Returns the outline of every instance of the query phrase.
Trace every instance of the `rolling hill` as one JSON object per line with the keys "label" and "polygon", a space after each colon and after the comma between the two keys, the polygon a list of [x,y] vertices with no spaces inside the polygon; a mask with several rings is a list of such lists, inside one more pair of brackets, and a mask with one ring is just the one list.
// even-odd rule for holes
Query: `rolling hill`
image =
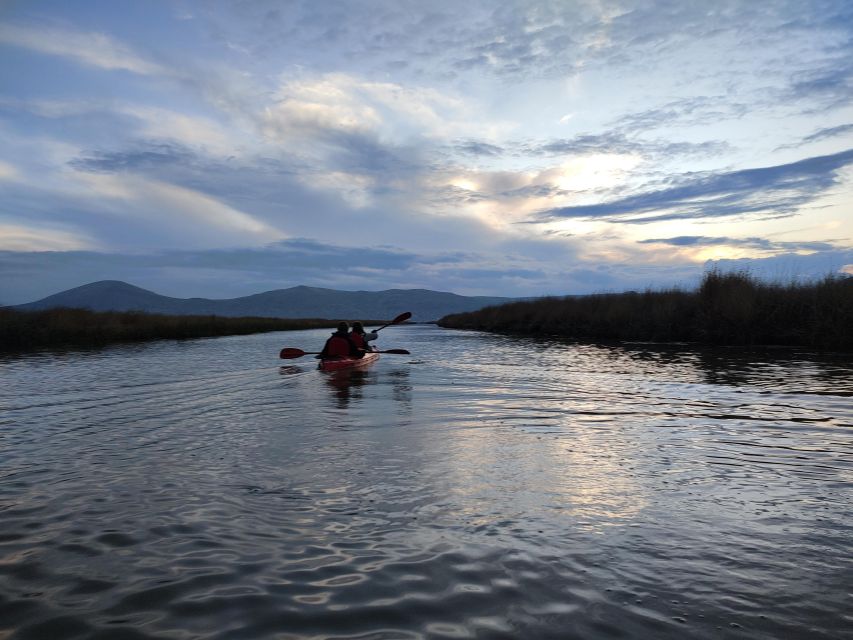
{"label": "rolling hill", "polygon": [[152,313],[183,315],[215,315],[233,317],[245,316],[301,318],[358,319],[389,319],[404,311],[412,311],[414,321],[434,321],[448,314],[477,310],[487,306],[503,304],[515,299],[502,297],[466,296],[423,289],[393,289],[382,291],[347,291],[301,286],[270,291],[233,299],[179,298],[169,297],[120,281],[106,280],[92,283],[64,291],[33,302],[15,306],[19,310],[37,310],[61,307],[90,309],[97,311],[124,311],[137,310]]}

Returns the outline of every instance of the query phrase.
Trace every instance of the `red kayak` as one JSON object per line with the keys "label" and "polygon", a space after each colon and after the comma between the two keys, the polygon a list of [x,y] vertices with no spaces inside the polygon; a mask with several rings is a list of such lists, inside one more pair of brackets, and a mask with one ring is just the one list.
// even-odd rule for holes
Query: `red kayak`
{"label": "red kayak", "polygon": [[375,361],[379,358],[379,353],[371,352],[367,352],[362,358],[344,357],[329,359],[324,359],[319,362],[318,369],[325,371],[336,371],[344,369],[360,367],[365,366]]}

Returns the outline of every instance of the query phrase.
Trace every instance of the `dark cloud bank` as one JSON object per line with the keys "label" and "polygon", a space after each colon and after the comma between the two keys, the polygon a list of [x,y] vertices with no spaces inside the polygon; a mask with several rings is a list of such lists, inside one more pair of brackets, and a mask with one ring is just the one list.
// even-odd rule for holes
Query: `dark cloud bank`
{"label": "dark cloud bank", "polygon": [[714,174],[685,175],[680,178],[682,184],[670,188],[648,192],[600,204],[554,208],[539,212],[534,220],[539,222],[569,218],[600,218],[611,222],[637,224],[682,219],[709,219],[748,214],[770,215],[776,217],[794,215],[798,209],[840,183],[839,171],[853,163],[853,148],[836,154],[809,158],[788,164]]}

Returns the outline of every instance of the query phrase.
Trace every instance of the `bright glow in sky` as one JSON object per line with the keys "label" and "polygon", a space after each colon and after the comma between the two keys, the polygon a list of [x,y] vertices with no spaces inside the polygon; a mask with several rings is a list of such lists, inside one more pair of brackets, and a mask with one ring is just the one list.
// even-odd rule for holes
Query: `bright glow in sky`
{"label": "bright glow in sky", "polygon": [[0,0],[0,305],[25,302],[94,280],[119,279],[168,295],[224,298],[298,285],[348,289],[427,288],[466,294],[523,296],[598,292],[694,284],[710,260],[782,280],[853,269],[853,4],[846,0],[812,2],[581,0],[368,1],[177,0],[173,2]]}

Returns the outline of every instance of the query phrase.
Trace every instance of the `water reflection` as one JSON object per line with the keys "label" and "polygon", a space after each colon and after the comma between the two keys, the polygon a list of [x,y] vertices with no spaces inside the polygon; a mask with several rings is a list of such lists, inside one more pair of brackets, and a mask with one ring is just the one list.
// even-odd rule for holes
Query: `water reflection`
{"label": "water reflection", "polygon": [[[541,534],[556,535],[565,530],[600,532],[605,528],[620,525],[629,525],[648,503],[648,489],[636,473],[637,466],[630,462],[643,454],[643,448],[626,440],[613,438],[603,421],[595,428],[536,428],[536,419],[531,419],[533,428],[526,433],[519,433],[517,425],[511,428],[489,429],[487,423],[448,434],[448,443],[443,449],[447,462],[443,464],[442,485],[447,496],[446,511],[464,522],[467,530],[492,536]],[[572,432],[570,438],[563,435],[566,430]]]}
{"label": "water reflection", "polygon": [[376,382],[376,375],[369,368],[354,368],[333,372],[323,372],[324,383],[331,391],[339,409],[346,409],[351,401],[360,401],[363,397],[363,386]]}
{"label": "water reflection", "polygon": [[356,403],[364,401],[365,387],[369,385],[383,384],[390,387],[392,400],[405,406],[410,406],[412,399],[412,386],[409,380],[409,369],[395,369],[379,372],[373,366],[365,368],[357,368],[328,373],[321,373],[324,384],[332,393],[337,409],[347,409],[351,403]]}
{"label": "water reflection", "polygon": [[507,336],[496,336],[495,343],[514,349],[527,349],[541,354],[548,364],[556,364],[560,358],[568,358],[562,366],[580,365],[585,369],[611,374],[642,375],[689,381],[700,381],[715,385],[740,386],[755,386],[786,392],[843,395],[853,395],[853,354],[811,351],[804,349],[781,347],[710,347],[701,345],[658,343],[581,343],[554,338]]}
{"label": "water reflection", "polygon": [[413,387],[410,378],[410,369],[407,367],[389,371],[384,375],[391,384],[392,392],[392,396],[395,401],[411,409]]}
{"label": "water reflection", "polygon": [[849,634],[849,567],[853,420],[851,367],[841,359],[803,352],[708,350],[676,346],[583,344],[531,340],[418,326],[393,328],[395,344],[416,354],[411,360],[384,358],[367,369],[327,374],[308,360],[279,367],[282,344],[319,344],[327,331],[241,337],[89,353],[0,360],[0,452],[0,637],[129,637],[592,638],[839,638]]}
{"label": "water reflection", "polygon": [[[853,395],[853,380],[851,376],[851,360],[843,354],[820,354],[784,349],[751,350],[747,349],[700,349],[695,352],[695,364],[703,372],[705,381],[712,384],[724,384],[736,386],[746,385],[773,388],[784,385],[792,392],[822,394]],[[790,372],[793,368],[799,372],[799,382],[791,379]],[[789,388],[793,382],[795,388]]]}
{"label": "water reflection", "polygon": [[629,525],[638,514],[648,505],[650,497],[648,488],[636,472],[637,467],[631,462],[643,455],[642,447],[628,438],[607,438],[608,442],[603,441],[601,428],[607,426],[599,424],[596,429],[580,430],[571,438],[550,438],[542,454],[548,462],[542,466],[549,471],[545,480],[547,486],[553,487],[555,508],[562,509],[571,517],[577,527],[595,531],[615,525]]}

